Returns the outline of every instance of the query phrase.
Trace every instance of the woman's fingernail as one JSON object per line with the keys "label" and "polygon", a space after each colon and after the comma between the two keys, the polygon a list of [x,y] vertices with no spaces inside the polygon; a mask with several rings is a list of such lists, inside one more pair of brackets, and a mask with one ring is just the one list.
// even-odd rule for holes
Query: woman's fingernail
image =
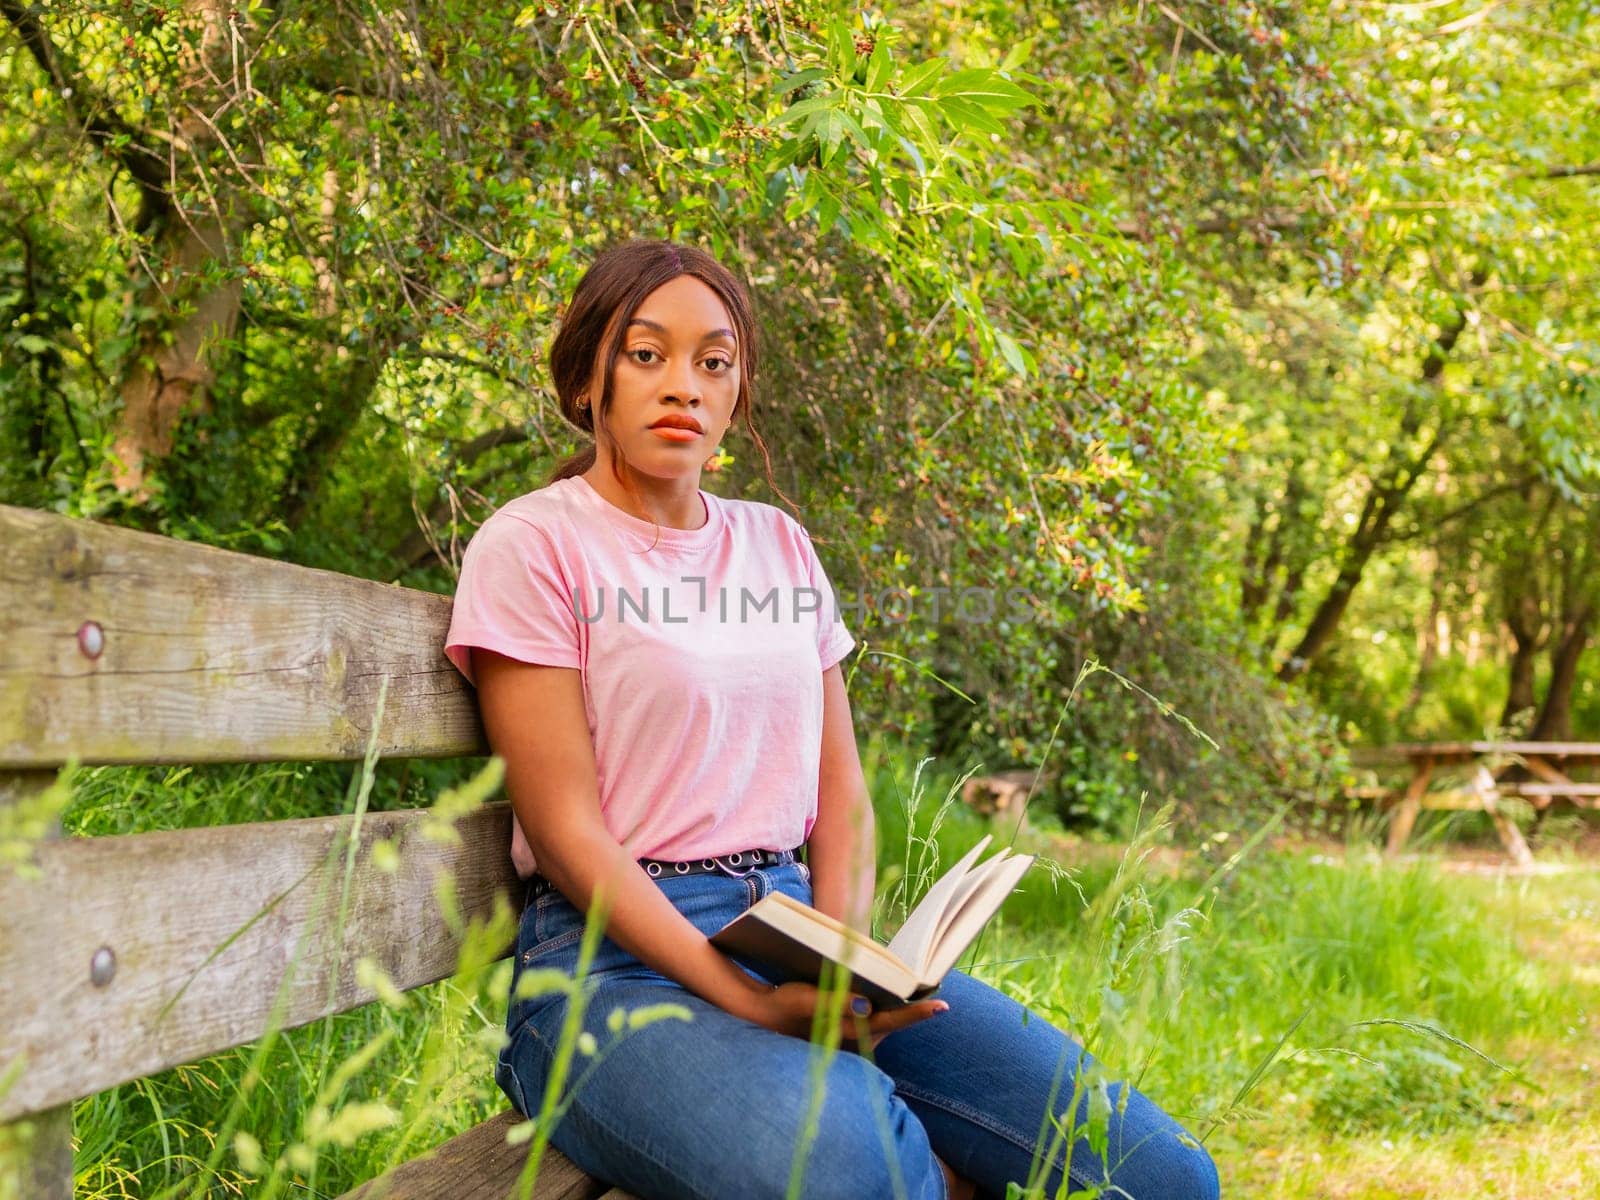
{"label": "woman's fingernail", "polygon": [[948,1011],[949,1007],[948,1003],[940,1001],[935,1004],[934,1011],[937,1013],[942,1013]]}
{"label": "woman's fingernail", "polygon": [[860,997],[855,997],[851,1003],[852,1010],[856,1016],[865,1016],[869,1015],[870,1009],[870,1004],[867,999]]}

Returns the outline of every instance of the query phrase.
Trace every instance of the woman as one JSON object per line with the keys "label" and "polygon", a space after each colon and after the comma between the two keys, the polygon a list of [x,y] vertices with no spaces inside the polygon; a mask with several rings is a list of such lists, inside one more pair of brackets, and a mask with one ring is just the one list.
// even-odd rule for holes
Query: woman
{"label": "woman", "polygon": [[[504,761],[514,817],[513,861],[530,884],[514,969],[575,970],[586,910],[599,903],[607,932],[588,973],[585,1025],[606,1051],[573,1067],[582,1083],[550,1141],[586,1171],[644,1197],[781,1197],[796,1170],[808,1197],[1004,1197],[1008,1180],[1027,1181],[1036,1146],[1051,1142],[1046,1105],[1069,1122],[1074,1079],[1090,1059],[1062,1033],[993,988],[954,970],[933,999],[875,1014],[857,997],[842,1034],[848,1052],[825,1056],[809,1042],[819,989],[725,957],[707,936],[776,888],[860,929],[869,929],[875,879],[873,821],[839,662],[855,643],[835,610],[827,577],[802,526],[774,505],[719,498],[698,488],[703,465],[736,419],[766,453],[751,416],[757,335],[747,290],[711,256],[689,246],[638,241],[603,252],[577,286],[550,352],[551,371],[564,416],[594,436],[596,446],[561,467],[548,485],[504,505],[475,534],[464,558],[446,652],[476,686],[489,742]],[[1117,1083],[1106,1160],[1082,1138],[1088,1098],[1080,1091],[1069,1164],[1058,1148],[1046,1194],[1107,1183],[1140,1200],[1211,1200],[1218,1188],[1210,1157],[1143,1096]],[[569,1003],[564,993],[518,999],[515,987],[496,1078],[519,1112],[539,1112]],[[613,1038],[607,1015],[663,1002],[682,1004],[691,1018],[660,1020]]]}

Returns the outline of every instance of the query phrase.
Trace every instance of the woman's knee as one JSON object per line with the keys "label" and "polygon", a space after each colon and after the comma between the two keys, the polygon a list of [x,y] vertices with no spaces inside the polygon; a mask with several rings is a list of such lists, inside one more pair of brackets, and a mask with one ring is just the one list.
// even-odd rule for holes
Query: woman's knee
{"label": "woman's knee", "polygon": [[1210,1154],[1197,1143],[1192,1146],[1181,1146],[1173,1153],[1168,1165],[1173,1177],[1164,1194],[1189,1200],[1220,1200],[1220,1182],[1217,1168]]}
{"label": "woman's knee", "polygon": [[1164,1141],[1141,1157],[1135,1168],[1113,1173],[1113,1181],[1133,1200],[1220,1200],[1220,1184],[1217,1168],[1209,1153],[1197,1143],[1187,1145],[1186,1142]]}
{"label": "woman's knee", "polygon": [[1112,1113],[1120,1114],[1109,1138],[1111,1180],[1135,1200],[1218,1200],[1220,1192],[1219,1174],[1210,1153],[1172,1117],[1136,1089],[1127,1097],[1118,1094],[1127,1084],[1112,1086]]}

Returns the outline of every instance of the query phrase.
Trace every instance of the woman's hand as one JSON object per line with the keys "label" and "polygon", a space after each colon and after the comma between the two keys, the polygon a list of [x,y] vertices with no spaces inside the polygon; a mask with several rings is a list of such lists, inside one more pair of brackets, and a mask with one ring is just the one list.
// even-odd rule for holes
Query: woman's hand
{"label": "woman's hand", "polygon": [[[949,1010],[944,1000],[929,999],[874,1013],[865,997],[854,994],[847,998],[841,1018],[841,1041],[844,1046],[859,1053],[863,1047],[871,1051],[889,1034]],[[809,982],[789,982],[754,994],[745,1017],[757,1025],[806,1040],[811,1039],[815,1013],[824,1000],[821,990]]]}

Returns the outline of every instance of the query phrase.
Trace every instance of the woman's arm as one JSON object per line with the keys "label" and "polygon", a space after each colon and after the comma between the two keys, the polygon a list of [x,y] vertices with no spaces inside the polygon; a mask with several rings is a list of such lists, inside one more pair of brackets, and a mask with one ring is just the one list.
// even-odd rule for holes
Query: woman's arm
{"label": "woman's arm", "polygon": [[[815,984],[794,981],[774,988],[749,975],[685,918],[611,835],[600,812],[593,744],[586,718],[579,670],[529,664],[476,648],[471,652],[480,709],[492,750],[506,762],[506,790],[541,871],[574,905],[587,912],[602,889],[609,900],[606,935],[646,965],[728,1012],[769,1029],[804,1039],[811,1034],[820,994]],[[943,1001],[926,1000],[867,1017],[843,1015],[841,1034],[847,1045],[875,1044],[889,1034],[945,1009]]]}
{"label": "woman's arm", "polygon": [[610,902],[606,934],[641,961],[727,1011],[755,1021],[770,987],[751,977],[718,949],[674,906],[605,828],[599,804],[597,772],[578,669],[525,664],[492,651],[474,648],[472,658],[481,714],[492,749],[506,764],[505,789],[542,874],[585,913],[602,887]]}
{"label": "woman's arm", "polygon": [[848,697],[840,667],[836,664],[823,673],[824,713],[818,788],[818,812],[807,843],[814,908],[870,935],[876,880],[875,822],[870,797],[859,758]]}

